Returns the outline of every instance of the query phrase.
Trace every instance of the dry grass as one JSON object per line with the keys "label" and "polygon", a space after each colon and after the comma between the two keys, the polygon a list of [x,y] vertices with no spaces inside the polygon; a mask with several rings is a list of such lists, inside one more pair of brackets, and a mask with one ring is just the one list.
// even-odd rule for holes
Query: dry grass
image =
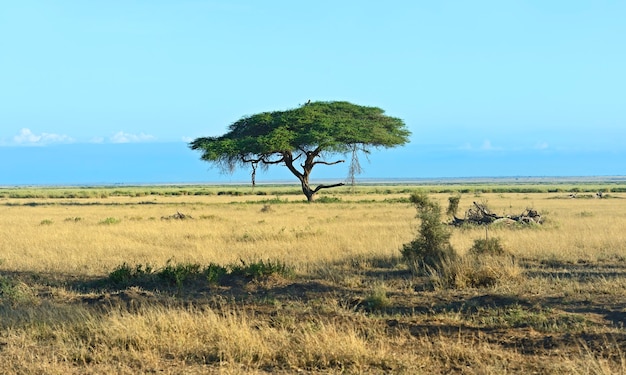
{"label": "dry grass", "polygon": [[[3,229],[0,240],[3,247],[2,258],[7,266],[16,270],[68,273],[84,275],[101,275],[122,262],[163,264],[170,257],[182,261],[229,263],[240,259],[274,258],[305,267],[312,263],[337,259],[337,255],[349,257],[367,254],[390,255],[412,235],[414,213],[408,204],[382,206],[376,203],[364,204],[273,204],[271,212],[263,212],[264,205],[246,203],[248,198],[221,197],[158,197],[143,205],[143,198],[122,198],[91,201],[66,202],[32,207],[14,206],[0,206],[0,225]],[[191,216],[194,220],[160,220],[178,211]],[[119,223],[105,224],[108,218],[118,219]],[[46,219],[50,224],[41,224]]]}
{"label": "dry grass", "polygon": [[[490,228],[487,236],[499,238],[511,257],[464,261],[455,265],[466,278],[445,287],[428,277],[414,277],[400,261],[400,247],[414,238],[417,225],[413,206],[401,200],[409,194],[372,190],[357,195],[342,195],[337,203],[307,204],[295,195],[249,195],[113,196],[104,189],[90,198],[0,198],[0,373],[14,374],[259,373],[463,373],[472,374],[537,373],[609,374],[625,372],[626,270],[626,199],[617,192],[608,199],[568,199],[568,193],[540,193],[464,194],[459,209],[467,209],[473,201],[487,202],[494,212],[515,214],[530,206],[540,211],[548,221],[538,228]],[[220,285],[196,284],[177,289],[158,284],[110,286],[107,282],[109,273],[122,263],[162,266],[168,261],[228,265],[270,259],[283,261],[297,272],[293,280],[277,276],[252,281],[235,279]],[[484,227],[453,229],[452,244],[463,255],[485,232]],[[471,277],[495,279],[493,284],[476,286]],[[445,208],[449,194],[432,194]],[[163,219],[180,212],[192,219]]]}

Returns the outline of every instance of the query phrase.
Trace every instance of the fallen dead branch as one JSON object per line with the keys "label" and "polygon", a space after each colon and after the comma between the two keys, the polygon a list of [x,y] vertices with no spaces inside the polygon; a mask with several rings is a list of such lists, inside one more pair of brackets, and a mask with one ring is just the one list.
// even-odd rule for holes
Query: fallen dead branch
{"label": "fallen dead branch", "polygon": [[189,215],[188,215],[181,213],[178,210],[177,213],[169,216],[163,216],[162,215],[161,220],[179,220],[194,219]]}
{"label": "fallen dead branch", "polygon": [[490,211],[486,204],[482,203],[473,202],[473,206],[467,210],[464,218],[459,218],[453,215],[453,221],[449,224],[459,226],[466,224],[480,225],[501,224],[543,224],[543,219],[537,210],[530,208],[525,209],[520,215],[512,215],[500,216]]}

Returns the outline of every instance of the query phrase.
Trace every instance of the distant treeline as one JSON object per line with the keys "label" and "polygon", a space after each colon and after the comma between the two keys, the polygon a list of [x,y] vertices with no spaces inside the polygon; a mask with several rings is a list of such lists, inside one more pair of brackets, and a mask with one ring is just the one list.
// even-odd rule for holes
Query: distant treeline
{"label": "distant treeline", "polygon": [[[263,195],[302,195],[300,187],[296,185],[261,185],[254,188],[248,185],[200,185],[178,186],[166,185],[168,186],[145,186],[77,187],[20,187],[0,188],[0,199],[70,199],[93,198],[127,197],[164,196],[204,196],[217,195],[240,196]],[[621,193],[626,192],[626,183],[609,183],[525,184],[466,184],[403,184],[399,185],[369,184],[351,186],[330,190],[323,194],[330,195],[359,194],[409,194],[415,190],[419,190],[433,194],[439,193],[446,194],[509,193]]]}

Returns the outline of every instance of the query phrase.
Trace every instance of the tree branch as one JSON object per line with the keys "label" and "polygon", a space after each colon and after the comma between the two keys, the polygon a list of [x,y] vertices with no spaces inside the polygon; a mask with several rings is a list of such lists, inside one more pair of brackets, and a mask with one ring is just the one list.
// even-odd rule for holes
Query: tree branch
{"label": "tree branch", "polygon": [[338,184],[326,185],[322,184],[318,186],[314,189],[313,193],[315,193],[322,189],[332,188],[335,187],[343,186],[346,184],[342,183],[336,183]]}
{"label": "tree branch", "polygon": [[246,157],[242,156],[241,159],[244,162],[257,163],[261,161],[262,161],[262,157],[261,157],[257,159],[247,159]]}
{"label": "tree branch", "polygon": [[256,159],[248,159],[244,157],[240,157],[243,162],[256,163],[263,162],[261,163],[268,164],[277,164],[283,162],[284,162],[284,156],[279,159],[274,161],[266,159],[270,156],[264,155]]}
{"label": "tree branch", "polygon": [[283,157],[279,159],[274,161],[264,159],[261,161],[265,164],[278,164],[284,162],[284,157]]}
{"label": "tree branch", "polygon": [[283,152],[283,156],[282,160],[283,160],[287,168],[302,182],[304,177],[304,175],[294,167],[293,162],[295,160],[299,157],[299,156],[294,159],[293,156],[290,152]]}
{"label": "tree branch", "polygon": [[312,164],[314,165],[320,164],[329,165],[333,165],[345,162],[345,160],[338,160],[333,162],[317,161]]}

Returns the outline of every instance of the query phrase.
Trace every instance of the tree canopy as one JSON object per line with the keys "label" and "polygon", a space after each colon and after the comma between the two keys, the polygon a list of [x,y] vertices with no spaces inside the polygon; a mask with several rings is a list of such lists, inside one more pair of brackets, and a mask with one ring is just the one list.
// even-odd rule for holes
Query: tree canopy
{"label": "tree canopy", "polygon": [[[387,116],[381,108],[355,105],[346,101],[310,102],[297,108],[283,111],[265,112],[244,117],[230,125],[226,134],[218,137],[203,137],[193,140],[189,145],[191,149],[202,151],[201,159],[216,164],[224,170],[232,172],[235,168],[251,164],[253,183],[257,166],[266,167],[273,164],[283,164],[301,181],[303,192],[309,201],[313,199],[313,195],[321,189],[339,186],[344,184],[319,185],[315,188],[309,187],[309,176],[314,166],[320,164],[330,165],[344,162],[344,160],[326,161],[325,157],[334,154],[345,154],[358,151],[369,153],[371,148],[388,148],[406,144],[410,133],[401,119]],[[299,159],[301,160],[300,168],[293,163]]]}

